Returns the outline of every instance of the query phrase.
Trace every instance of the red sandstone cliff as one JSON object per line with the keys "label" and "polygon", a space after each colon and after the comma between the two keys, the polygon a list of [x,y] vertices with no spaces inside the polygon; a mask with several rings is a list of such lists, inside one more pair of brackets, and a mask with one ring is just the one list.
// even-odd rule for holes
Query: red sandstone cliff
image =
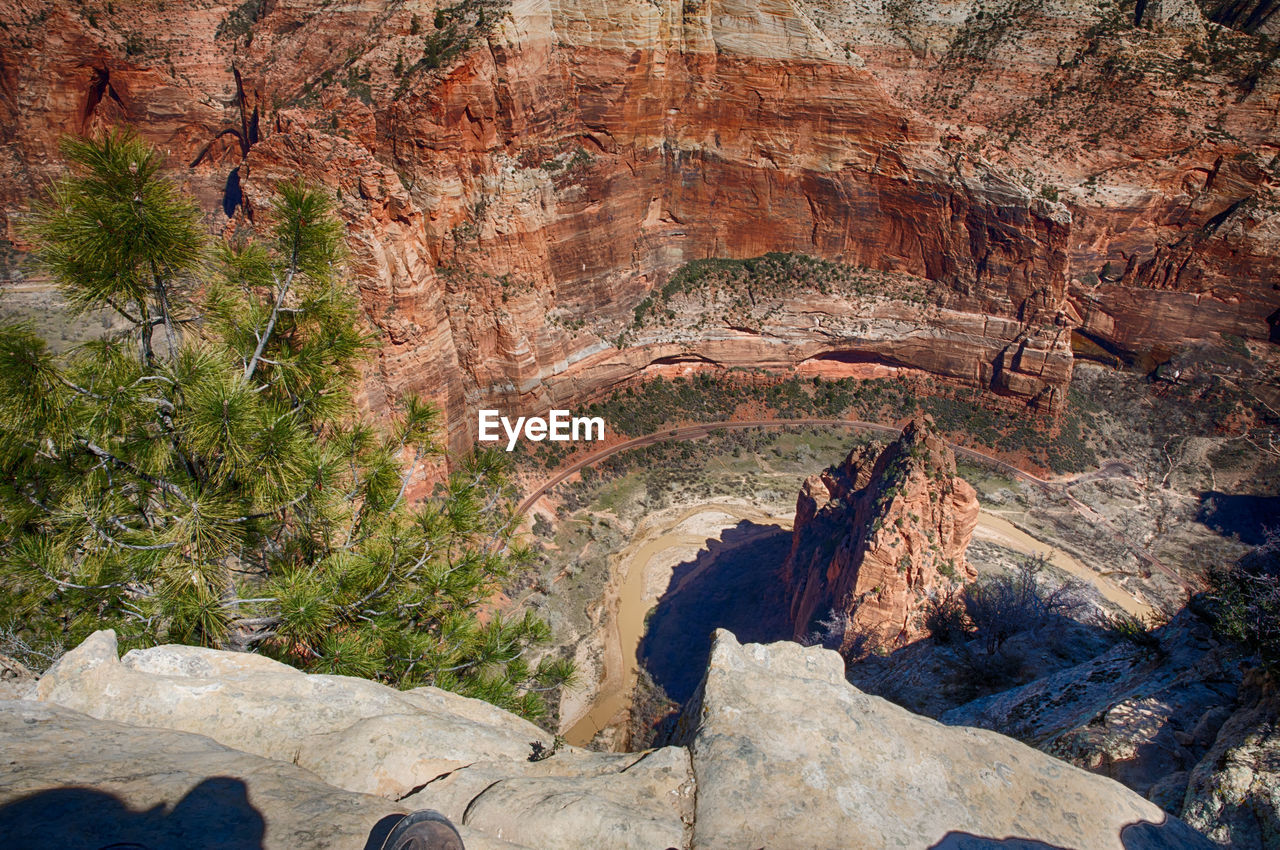
{"label": "red sandstone cliff", "polygon": [[866,636],[874,645],[894,646],[918,636],[924,628],[918,617],[923,602],[942,585],[959,583],[976,577],[964,555],[977,521],[979,506],[974,488],[956,475],[955,457],[945,442],[930,433],[932,422],[926,417],[909,422],[899,439],[885,448],[877,443],[854,449],[841,464],[805,480],[798,498],[791,549],[782,573],[790,594],[790,614],[797,639],[804,640],[824,620],[843,630],[842,651]]}
{"label": "red sandstone cliff", "polygon": [[[466,444],[481,404],[539,409],[599,393],[659,362],[825,367],[868,358],[893,368],[919,369],[1055,409],[1070,378],[1072,329],[1117,352],[1137,354],[1228,333],[1265,341],[1280,267],[1280,204],[1275,124],[1280,92],[1273,60],[1258,37],[1206,23],[1190,0],[1152,4],[1140,27],[1107,4],[1078,0],[1033,4],[1011,0],[992,12],[969,0],[871,5],[837,0],[623,0],[619,3],[471,0],[448,7],[427,2],[279,0],[108,3],[0,0],[0,228],[15,243],[24,203],[57,168],[57,135],[128,122],[170,153],[174,173],[203,200],[212,230],[249,227],[276,179],[297,172],[331,187],[350,226],[353,259],[366,312],[385,337],[368,403],[412,389],[445,403],[456,443]],[[926,285],[924,304],[883,295],[866,315],[869,331],[847,325],[864,306],[829,298],[816,309],[847,324],[834,330],[812,322],[813,298],[780,305],[781,338],[724,326],[673,338],[640,334],[617,346],[635,305],[683,261],[711,256],[746,257],[773,250],[803,252],[917,278]]]}

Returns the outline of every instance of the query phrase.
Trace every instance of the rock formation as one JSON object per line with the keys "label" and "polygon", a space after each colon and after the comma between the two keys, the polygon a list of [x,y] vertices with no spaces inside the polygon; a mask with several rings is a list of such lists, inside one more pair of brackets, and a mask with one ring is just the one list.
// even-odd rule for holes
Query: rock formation
{"label": "rock formation", "polygon": [[[1076,338],[1125,356],[1167,357],[1170,340],[1221,342],[1221,333],[1267,341],[1280,249],[1273,128],[1278,76],[1260,37],[1207,22],[1190,0],[1146,4],[1140,21],[1114,4],[1067,0],[1045,4],[959,0],[855,3],[850,0],[622,0],[616,3],[472,0],[446,7],[377,0],[346,4],[196,0],[183,4],[0,0],[0,229],[20,250],[24,204],[58,168],[57,136],[127,122],[170,153],[174,174],[201,198],[213,230],[255,227],[274,181],[296,173],[330,187],[350,228],[353,260],[366,313],[384,337],[366,403],[414,389],[445,404],[456,446],[474,436],[474,408],[499,405],[523,413],[589,398],[664,363],[798,365],[818,370],[862,362],[929,371],[1051,410],[1062,405]],[[792,299],[767,329],[712,324],[697,334],[624,337],[636,306],[680,264],[705,257],[750,257],[769,251],[801,252],[916,278],[926,293],[918,302],[883,293],[863,330],[850,320],[864,307],[829,298],[835,326],[806,312],[814,299]]]}
{"label": "rock formation", "polygon": [[1192,608],[1152,633],[1159,645],[1140,648],[1126,642],[1090,660],[1013,689],[968,703],[941,715],[944,723],[988,728],[1017,738],[1086,769],[1115,779],[1182,818],[1219,843],[1236,848],[1263,849],[1280,837],[1280,778],[1277,774],[1280,734],[1276,724],[1280,706],[1273,685],[1254,672],[1242,679],[1236,647],[1218,642],[1210,626]]}
{"label": "rock formation", "polygon": [[1280,841],[1280,698],[1272,682],[1267,688],[1255,690],[1246,702],[1225,720],[1211,748],[1189,774],[1187,787],[1181,803],[1181,813],[1187,822],[1219,843],[1243,850],[1264,850]]}
{"label": "rock formation", "polygon": [[191,845],[192,835],[212,835],[268,850],[376,846],[393,813],[427,806],[442,810],[460,825],[468,850],[643,848],[961,847],[994,839],[1094,850],[1210,847],[1202,837],[1125,788],[990,731],[941,726],[855,689],[843,679],[844,661],[834,652],[791,644],[741,645],[724,631],[717,633],[704,683],[681,724],[687,745],[629,754],[590,753],[567,746],[536,762],[529,743],[547,738],[521,720],[484,704],[425,688],[401,692],[364,680],[301,673],[256,656],[168,645],[116,657],[114,634],[101,631],[62,659],[40,682],[40,701],[0,702],[0,832],[12,847],[89,846],[135,841],[157,849]]}
{"label": "rock formation", "polygon": [[994,840],[1029,839],[1025,845],[1086,848],[1197,846],[1204,840],[1145,801],[1098,796],[1103,779],[1081,772],[1027,747],[1009,748],[1007,738],[975,729],[941,726],[855,689],[845,680],[843,659],[834,652],[787,643],[740,646],[730,633],[718,632],[701,693],[686,721],[695,725],[690,746],[698,790],[695,848],[788,847],[982,847]]}
{"label": "rock formation", "polygon": [[974,488],[956,475],[955,456],[944,441],[931,433],[932,420],[922,417],[909,422],[899,439],[887,447],[874,443],[853,449],[842,463],[804,481],[798,498],[791,550],[781,572],[789,593],[790,614],[797,639],[806,639],[816,628],[835,629],[835,635],[822,637],[850,652],[854,640],[870,639],[873,645],[888,646],[908,641],[924,630],[919,617],[924,600],[948,586],[977,577],[964,556],[980,510]]}
{"label": "rock formation", "polygon": [[[346,850],[363,847],[382,819],[409,810],[391,801],[334,787],[301,767],[232,749],[201,735],[101,720],[54,704],[29,701],[0,701],[0,735],[6,756],[0,793],[0,833],[11,850],[43,850],[48,847],[93,848],[108,846],[165,848],[212,847],[262,848],[266,850]],[[463,826],[467,848],[492,846]]]}

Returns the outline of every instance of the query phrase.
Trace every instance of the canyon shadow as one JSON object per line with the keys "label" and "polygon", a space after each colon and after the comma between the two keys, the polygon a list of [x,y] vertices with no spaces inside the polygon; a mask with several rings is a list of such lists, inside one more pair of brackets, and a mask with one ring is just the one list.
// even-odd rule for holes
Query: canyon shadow
{"label": "canyon shadow", "polygon": [[672,700],[683,704],[694,694],[707,667],[714,629],[723,628],[733,632],[741,642],[767,643],[791,638],[786,591],[778,574],[791,545],[791,532],[775,525],[764,525],[745,520],[709,541],[693,560],[677,565],[667,589],[650,614],[638,651],[639,663]]}

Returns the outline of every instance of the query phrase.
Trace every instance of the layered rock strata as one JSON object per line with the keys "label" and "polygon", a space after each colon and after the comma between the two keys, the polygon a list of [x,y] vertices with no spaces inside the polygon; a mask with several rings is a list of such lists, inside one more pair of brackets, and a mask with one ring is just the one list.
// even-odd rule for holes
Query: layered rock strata
{"label": "layered rock strata", "polygon": [[796,638],[802,640],[821,630],[820,638],[849,652],[856,641],[887,647],[906,642],[922,634],[921,610],[928,597],[976,576],[964,555],[977,521],[979,507],[975,490],[956,474],[955,457],[945,442],[931,433],[932,422],[924,416],[909,422],[898,440],[886,447],[873,443],[853,449],[842,463],[804,481],[798,498],[791,550],[782,569]]}
{"label": "layered rock strata", "polygon": [[[784,339],[737,339],[736,359],[717,338],[618,345],[636,304],[679,265],[693,259],[793,250],[927,280],[929,302],[954,315],[933,345],[900,346],[889,362],[940,374],[1052,409],[1069,378],[1071,328],[1123,356],[1168,349],[1168,340],[1267,339],[1280,242],[1273,138],[1276,73],[1257,37],[1207,23],[1190,0],[1153,7],[1140,26],[1106,4],[1069,0],[985,10],[974,0],[872,4],[830,0],[593,3],[471,0],[450,7],[374,0],[337,7],[317,1],[113,5],[0,1],[0,224],[17,246],[24,203],[58,168],[56,137],[127,122],[170,153],[174,173],[203,200],[213,230],[258,226],[274,181],[297,172],[332,189],[349,226],[362,302],[384,340],[366,400],[373,409],[412,389],[444,403],[457,445],[473,436],[475,407],[500,405],[526,412],[598,394],[670,358],[791,365],[816,353],[846,359],[880,355],[859,336],[800,331]],[[907,323],[931,327],[919,306],[897,308]],[[782,354],[794,342],[808,353]]]}

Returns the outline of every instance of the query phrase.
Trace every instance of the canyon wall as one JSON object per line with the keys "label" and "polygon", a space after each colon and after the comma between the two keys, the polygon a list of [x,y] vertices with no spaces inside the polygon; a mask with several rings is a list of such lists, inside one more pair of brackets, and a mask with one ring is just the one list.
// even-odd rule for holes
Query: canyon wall
{"label": "canyon wall", "polygon": [[[0,214],[10,277],[27,202],[58,170],[57,137],[127,123],[169,153],[172,174],[201,199],[211,229],[230,234],[261,225],[274,182],[296,172],[333,190],[351,236],[353,277],[383,344],[366,386],[371,409],[412,390],[445,404],[455,446],[474,436],[473,409],[488,404],[528,411],[592,397],[665,363],[808,365],[816,372],[863,360],[927,371],[1054,411],[1064,402],[1075,337],[1126,357],[1163,356],[1179,344],[1234,335],[1263,343],[1276,320],[1280,235],[1275,124],[1280,95],[1273,50],[1256,36],[1211,25],[1189,1],[1153,4],[1143,20],[1109,2],[1005,0],[989,11],[968,0],[934,3],[837,0],[627,0],[604,7],[580,0],[467,0],[448,7],[428,2],[281,0],[109,3],[0,0]],[[811,324],[803,299],[780,307],[789,332],[778,340],[753,328],[661,337],[634,327],[633,309],[684,262],[709,257],[749,257],[772,251],[801,252],[918,280],[924,298],[905,302],[886,290],[877,309],[904,327],[932,329],[887,352],[874,335]],[[830,298],[821,311],[847,315],[863,308]]]}

